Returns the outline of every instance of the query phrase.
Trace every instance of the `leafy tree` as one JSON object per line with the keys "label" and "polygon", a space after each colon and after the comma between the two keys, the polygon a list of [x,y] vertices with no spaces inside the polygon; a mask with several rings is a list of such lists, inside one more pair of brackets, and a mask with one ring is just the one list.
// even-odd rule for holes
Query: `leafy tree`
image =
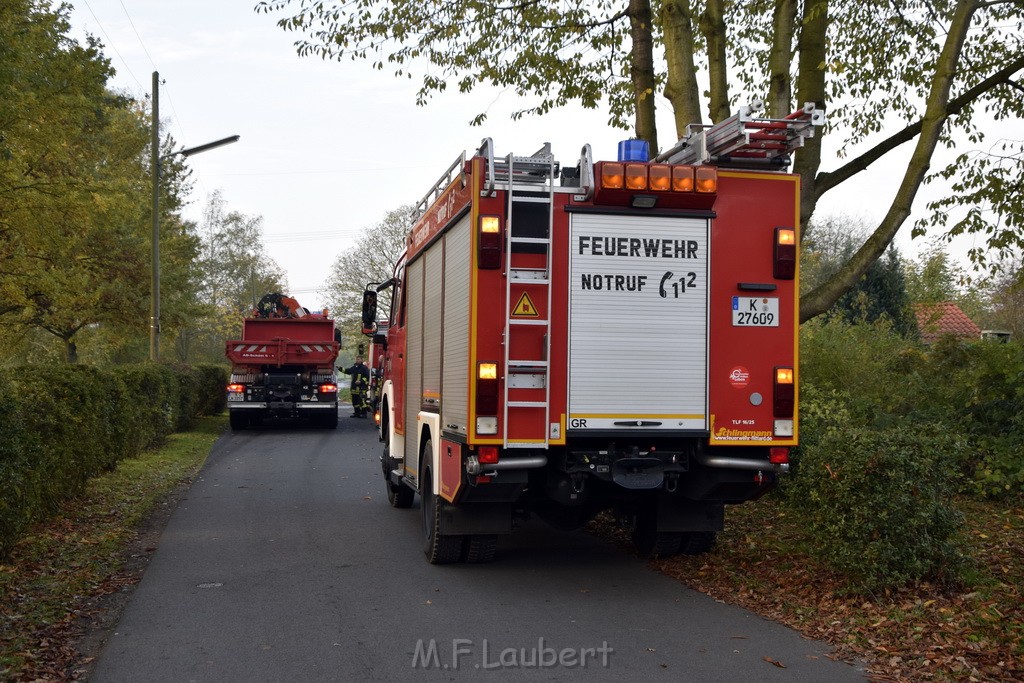
{"label": "leafy tree", "polygon": [[[465,93],[481,85],[493,85],[534,101],[512,116],[544,112],[571,103],[608,109],[611,124],[625,128],[630,118],[635,135],[659,148],[655,119],[656,91],[664,95],[673,110],[676,138],[683,136],[686,124],[702,122],[698,73],[708,71],[706,102],[712,122],[724,119],[735,100],[764,97],[771,117],[787,114],[795,102],[828,103],[830,122],[825,134],[841,139],[841,156],[857,153],[832,171],[822,171],[821,136],[811,139],[796,156],[794,171],[802,176],[801,222],[806,225],[821,197],[909,141],[915,145],[885,217],[839,271],[801,298],[801,316],[805,320],[827,311],[883,253],[909,217],[916,194],[925,180],[946,181],[954,190],[930,206],[932,214],[913,228],[919,234],[929,227],[945,229],[955,208],[968,208],[967,216],[948,228],[949,233],[974,232],[987,237],[987,248],[1000,252],[1021,243],[1024,224],[1020,188],[1024,143],[1006,140],[999,149],[965,151],[954,163],[927,176],[937,148],[965,135],[980,148],[986,139],[975,115],[989,111],[999,120],[1021,119],[1024,108],[1014,76],[1024,68],[1024,8],[1018,0],[951,0],[937,5],[925,0],[884,0],[868,3],[827,0],[756,0],[736,4],[721,0],[569,0],[559,3],[486,3],[479,0],[315,2],[302,0],[262,0],[257,12],[287,12],[277,23],[284,29],[305,34],[296,44],[299,54],[331,59],[372,59],[376,69],[393,68],[399,77],[422,73],[418,104],[453,85]],[[987,254],[980,249],[971,254],[982,264]]]}
{"label": "leafy tree", "polygon": [[[403,205],[389,212],[376,224],[365,231],[353,247],[341,253],[334,262],[326,287],[322,294],[346,338],[357,338],[360,333],[361,321],[362,292],[368,283],[382,283],[392,277],[394,266],[405,247],[405,239],[412,226],[412,205]],[[380,311],[387,311],[390,304],[389,294],[393,290],[387,290],[379,300]]]}
{"label": "leafy tree", "polygon": [[[916,325],[907,291],[904,264],[895,248],[891,247],[885,256],[874,263],[855,285],[843,295],[826,315],[851,323],[875,322],[885,317],[894,331],[904,336],[916,335]],[[860,246],[870,232],[870,228],[864,221],[843,216],[832,216],[822,221],[812,221],[806,228],[801,246],[801,290],[813,288],[830,279]]]}
{"label": "leafy tree", "polygon": [[[0,264],[0,333],[7,348],[47,356],[40,333],[60,342],[64,360],[76,363],[83,334],[89,338],[92,358],[99,347],[111,353],[145,336],[148,324],[151,207],[148,112],[141,104],[107,89],[112,71],[96,40],[88,37],[82,45],[69,37],[68,5],[51,8],[50,3],[37,0],[14,0],[0,4],[0,105]],[[189,190],[188,171],[179,159],[166,162],[161,186],[163,270],[168,290],[175,294],[187,273],[195,244],[178,215],[182,198]],[[179,297],[168,296],[172,325]],[[168,137],[162,144],[163,153],[171,152],[174,141]]]}
{"label": "leafy tree", "polygon": [[908,294],[915,303],[936,303],[948,301],[955,301],[961,297],[964,288],[968,281],[967,276],[962,267],[952,261],[941,242],[932,242],[928,249],[921,253],[916,261],[907,264],[906,273]]}
{"label": "leafy tree", "polygon": [[910,305],[910,300],[907,293],[902,261],[895,247],[891,247],[884,256],[873,263],[857,283],[841,297],[828,314],[840,317],[850,322],[874,322],[884,317],[891,321],[894,331],[905,337],[917,335],[916,320]]}
{"label": "leafy tree", "polygon": [[997,275],[993,278],[984,294],[988,303],[987,310],[978,315],[978,320],[983,328],[1010,332],[1014,340],[1024,339],[1024,258],[1019,253],[1006,259]]}
{"label": "leafy tree", "polygon": [[248,216],[236,211],[228,211],[223,195],[217,190],[208,199],[197,234],[199,242],[198,255],[195,264],[195,299],[175,339],[175,348],[181,360],[206,360],[214,362],[223,360],[223,345],[225,340],[236,338],[241,334],[241,322],[264,294],[272,292],[287,292],[286,278],[283,270],[269,255],[263,242],[263,219],[259,216]]}

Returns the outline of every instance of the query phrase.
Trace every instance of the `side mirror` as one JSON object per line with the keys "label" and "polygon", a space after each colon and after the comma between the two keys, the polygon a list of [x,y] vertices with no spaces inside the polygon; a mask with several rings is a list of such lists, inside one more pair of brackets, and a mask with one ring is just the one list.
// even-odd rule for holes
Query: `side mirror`
{"label": "side mirror", "polygon": [[368,289],[363,292],[362,313],[362,330],[363,334],[371,334],[376,330],[377,310],[377,292]]}
{"label": "side mirror", "polygon": [[380,332],[375,332],[372,338],[372,342],[374,346],[378,346],[386,351],[387,347],[387,334]]}

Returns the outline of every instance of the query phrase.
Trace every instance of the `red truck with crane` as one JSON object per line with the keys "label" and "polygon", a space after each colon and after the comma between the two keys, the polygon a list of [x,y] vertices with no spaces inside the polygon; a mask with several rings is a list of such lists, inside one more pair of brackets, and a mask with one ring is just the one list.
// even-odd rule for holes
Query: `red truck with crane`
{"label": "red truck with crane", "polygon": [[[714,126],[692,127],[687,138],[652,161],[640,141],[622,142],[618,161],[593,161],[589,144],[574,165],[560,168],[547,144],[531,156],[496,156],[490,138],[469,158],[463,152],[422,200],[392,278],[363,292],[363,329],[384,352],[378,416],[383,476],[391,505],[404,509],[421,497],[424,553],[430,563],[490,561],[501,534],[510,533],[516,520],[534,514],[559,527],[577,528],[605,509],[629,527],[638,550],[648,556],[706,552],[723,526],[725,505],[754,500],[775,486],[797,442],[799,177],[787,172],[791,153],[823,123],[823,114],[810,103],[784,119],[758,118],[753,106]],[[390,293],[386,335],[378,326],[378,294]]]}
{"label": "red truck with crane", "polygon": [[242,339],[225,342],[225,355],[232,364],[230,382],[227,387],[227,404],[231,429],[238,430],[255,425],[268,418],[309,418],[317,425],[332,429],[336,428],[338,420],[337,379],[334,364],[339,352],[340,338],[325,309],[321,314],[301,307],[295,299],[274,292],[262,298],[251,315],[243,320]]}

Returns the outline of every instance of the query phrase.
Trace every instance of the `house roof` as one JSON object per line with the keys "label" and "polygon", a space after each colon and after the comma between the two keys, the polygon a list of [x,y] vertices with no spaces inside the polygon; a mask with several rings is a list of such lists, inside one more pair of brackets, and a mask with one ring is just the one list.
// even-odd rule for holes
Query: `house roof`
{"label": "house roof", "polygon": [[981,330],[957,305],[951,302],[943,302],[934,304],[915,304],[914,309],[921,338],[926,343],[932,343],[945,336],[950,335],[960,338],[971,339],[979,339],[981,335]]}

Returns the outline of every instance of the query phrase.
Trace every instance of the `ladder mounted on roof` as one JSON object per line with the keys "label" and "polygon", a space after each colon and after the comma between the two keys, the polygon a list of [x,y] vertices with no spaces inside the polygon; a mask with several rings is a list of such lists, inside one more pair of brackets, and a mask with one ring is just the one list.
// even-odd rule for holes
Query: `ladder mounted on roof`
{"label": "ladder mounted on roof", "polygon": [[791,153],[803,146],[804,140],[815,135],[815,127],[824,125],[825,119],[824,111],[819,109],[812,103],[807,103],[800,109],[781,119],[760,118],[753,115],[765,109],[763,101],[757,99],[748,106],[741,107],[736,114],[714,125],[692,124],[687,127],[687,135],[674,146],[657,157],[655,161],[677,164],[709,164],[726,166],[783,168],[788,167]]}

